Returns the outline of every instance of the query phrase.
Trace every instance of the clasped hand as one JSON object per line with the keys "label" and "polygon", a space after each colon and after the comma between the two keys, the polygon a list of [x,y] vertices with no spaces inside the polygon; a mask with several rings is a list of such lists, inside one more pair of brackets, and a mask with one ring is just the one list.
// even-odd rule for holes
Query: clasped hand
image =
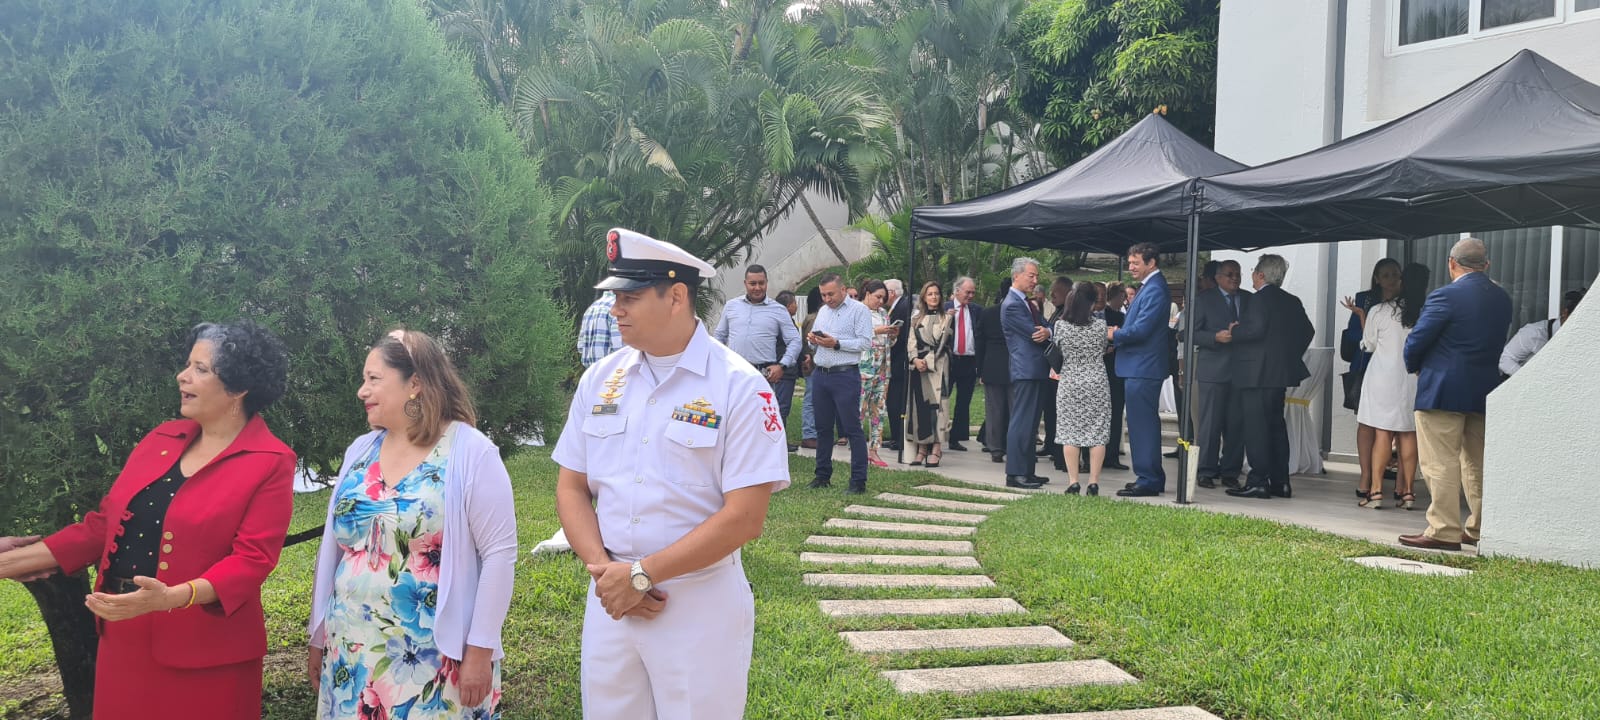
{"label": "clasped hand", "polygon": [[595,583],[595,592],[607,614],[616,621],[624,617],[638,617],[644,619],[653,619],[663,611],[669,594],[656,587],[644,594],[633,588],[631,578],[631,563],[614,561],[601,564],[585,564]]}
{"label": "clasped hand", "polygon": [[1050,337],[1051,333],[1049,329],[1042,326],[1037,326],[1031,337],[1034,342],[1042,342]]}
{"label": "clasped hand", "polygon": [[1216,343],[1230,343],[1232,339],[1232,331],[1239,323],[1236,321],[1229,324],[1228,328],[1222,331],[1217,332],[1215,336]]}

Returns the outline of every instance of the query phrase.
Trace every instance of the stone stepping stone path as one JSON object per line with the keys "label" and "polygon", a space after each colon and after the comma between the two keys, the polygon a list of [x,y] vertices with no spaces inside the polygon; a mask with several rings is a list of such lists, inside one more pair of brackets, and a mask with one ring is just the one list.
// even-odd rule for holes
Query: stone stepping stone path
{"label": "stone stepping stone path", "polygon": [[834,518],[826,521],[823,527],[831,529],[858,530],[958,537],[970,536],[976,533],[976,528],[971,526],[956,526],[890,522]]}
{"label": "stone stepping stone path", "polygon": [[810,573],[803,575],[803,583],[810,586],[851,588],[927,588],[957,590],[995,587],[993,581],[986,575],[942,575],[886,574],[824,573]]}
{"label": "stone stepping stone path", "polygon": [[806,544],[825,547],[877,550],[919,551],[922,552],[959,555],[974,553],[974,545],[969,541],[953,541],[886,538],[870,538],[814,535],[807,538]]}
{"label": "stone stepping stone path", "polygon": [[[908,508],[850,504],[843,512],[854,515],[924,523],[832,518],[823,527],[836,531],[886,532],[939,537],[971,537],[988,514],[1027,497],[1028,493],[932,484],[914,487],[916,491],[975,499],[955,500],[897,493],[880,493],[874,501]],[[1138,683],[1138,679],[1103,659],[891,670],[879,673],[902,693],[948,692],[966,694],[987,692]],[[812,535],[806,545],[863,552],[801,552],[800,561],[811,564],[982,570],[971,541],[863,537],[847,535]],[[1075,643],[1055,629],[1041,626],[839,632],[840,637],[857,653],[892,653],[938,650],[987,650],[1021,648],[1068,648]],[[819,600],[820,611],[831,617],[994,616],[1029,612],[1012,598],[953,598]],[[813,587],[886,589],[915,588],[962,591],[995,587],[987,575],[884,574],[843,572],[803,574],[803,583]],[[1198,707],[1173,707],[1131,710],[983,718],[973,720],[1220,720]],[[878,554],[869,551],[929,552],[924,555]]]}
{"label": "stone stepping stone path", "polygon": [[1012,598],[954,598],[950,599],[885,599],[863,600],[820,600],[819,606],[823,613],[832,617],[973,615],[1025,614],[1027,610]]}
{"label": "stone stepping stone path", "polygon": [[918,490],[969,497],[980,498],[993,501],[1004,502],[1012,502],[1027,497],[1021,493],[985,490],[974,488],[932,485],[921,485],[912,489]]}
{"label": "stone stepping stone path", "polygon": [[1136,678],[1105,660],[1088,660],[886,671],[881,673],[902,693],[949,692],[964,694],[989,691],[1020,690],[1089,685],[1119,685],[1139,682]]}
{"label": "stone stepping stone path", "polygon": [[1192,706],[1110,711],[1101,711],[1059,714],[1038,714],[1034,715],[976,718],[971,720],[1222,720],[1216,716],[1202,709]]}
{"label": "stone stepping stone path", "polygon": [[802,552],[800,558],[802,562],[837,565],[870,565],[904,567],[940,567],[958,569],[981,569],[977,559],[971,556],[905,555],[879,555],[867,554]]}
{"label": "stone stepping stone path", "polygon": [[842,632],[840,636],[858,652],[902,652],[928,650],[1048,647],[1070,647],[1075,643],[1055,629],[1046,626],[961,629],[884,631]]}
{"label": "stone stepping stone path", "polygon": [[852,514],[903,520],[915,520],[970,524],[977,524],[987,519],[987,515],[965,513],[930,511],[859,505],[849,505],[843,511]]}
{"label": "stone stepping stone path", "polygon": [[875,499],[897,504],[938,509],[978,513],[985,513],[1004,509],[1003,505],[939,499],[892,493],[880,493]]}

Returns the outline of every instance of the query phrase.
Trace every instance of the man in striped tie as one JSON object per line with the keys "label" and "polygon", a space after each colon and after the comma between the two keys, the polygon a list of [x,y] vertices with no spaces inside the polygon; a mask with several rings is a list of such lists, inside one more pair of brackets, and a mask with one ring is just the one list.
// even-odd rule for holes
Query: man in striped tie
{"label": "man in striped tie", "polygon": [[951,300],[945,304],[945,310],[953,319],[954,340],[950,364],[950,375],[956,389],[950,415],[952,424],[949,433],[949,449],[964,452],[967,448],[961,443],[970,439],[970,404],[978,376],[977,347],[980,320],[983,307],[973,302],[976,292],[976,283],[971,277],[961,276],[952,285]]}

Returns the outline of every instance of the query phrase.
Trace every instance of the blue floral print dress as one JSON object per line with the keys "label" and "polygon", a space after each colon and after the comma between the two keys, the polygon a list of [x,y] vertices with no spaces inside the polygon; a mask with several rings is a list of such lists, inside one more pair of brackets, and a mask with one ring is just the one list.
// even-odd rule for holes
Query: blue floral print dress
{"label": "blue floral print dress", "polygon": [[444,485],[451,435],[448,431],[420,464],[391,488],[385,485],[378,459],[384,436],[380,437],[367,457],[356,463],[338,487],[333,519],[340,552],[327,628],[326,654],[322,670],[318,717],[327,720],[416,720],[496,718],[500,696],[500,663],[494,663],[492,690],[477,707],[461,707],[458,662],[439,652],[433,637],[444,526]]}

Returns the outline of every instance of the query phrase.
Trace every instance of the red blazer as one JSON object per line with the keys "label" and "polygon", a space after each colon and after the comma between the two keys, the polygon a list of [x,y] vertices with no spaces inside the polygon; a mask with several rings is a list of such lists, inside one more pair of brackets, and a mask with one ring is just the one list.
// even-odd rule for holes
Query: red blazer
{"label": "red blazer", "polygon": [[[165,518],[156,578],[169,585],[181,585],[190,580],[208,579],[218,595],[218,602],[193,608],[152,614],[152,655],[162,664],[176,668],[205,668],[264,658],[268,646],[259,589],[277,563],[291,517],[295,455],[258,417],[251,418],[233,443],[180,487]],[[97,510],[43,541],[63,570],[70,573],[94,564],[103,577],[123,528],[128,502],[141,490],[164,475],[199,434],[198,422],[174,419],[157,427],[133,449],[124,467]]]}

